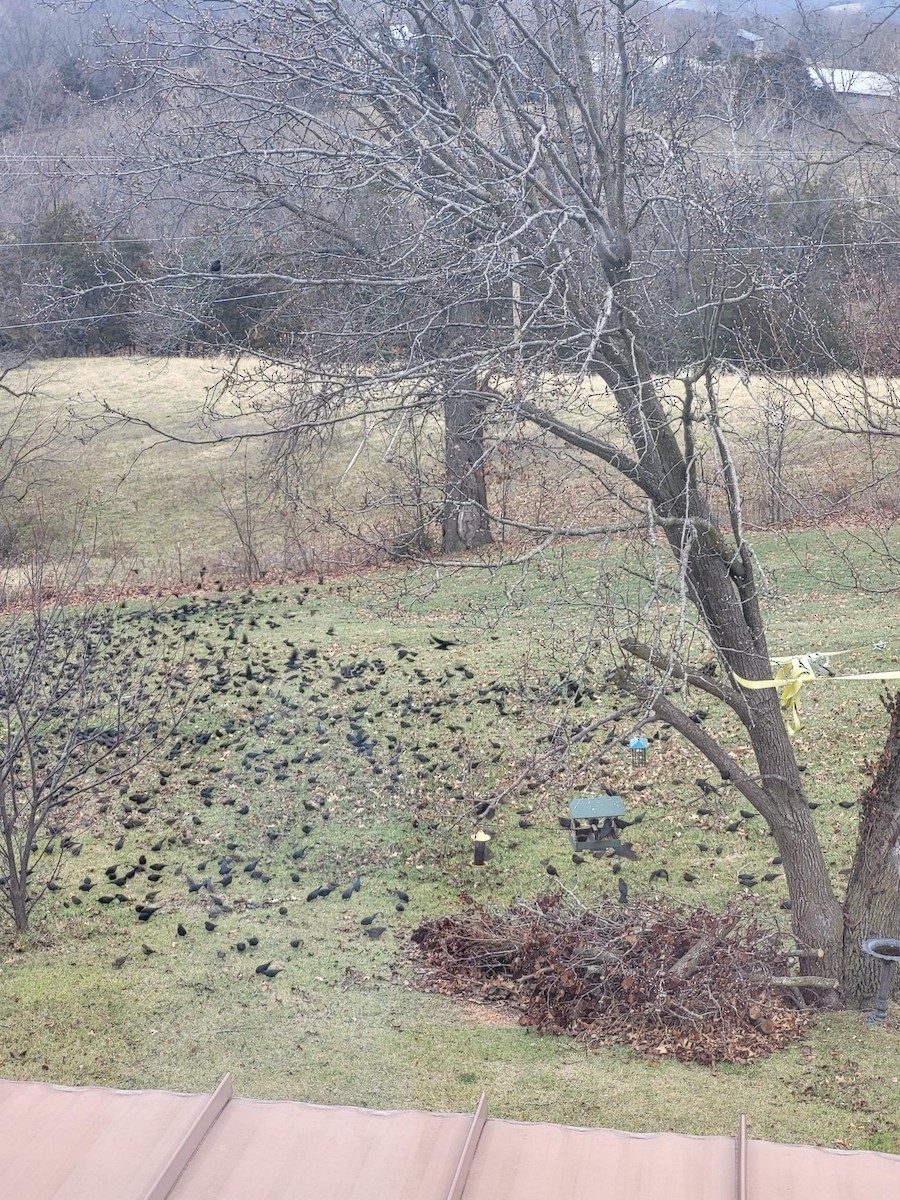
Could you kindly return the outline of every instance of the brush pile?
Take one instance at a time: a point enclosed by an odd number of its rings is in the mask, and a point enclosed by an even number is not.
[[[541,1031],[580,1036],[596,1042],[623,1042],[646,1054],[705,1064],[750,1062],[803,1035],[809,1027],[809,1014],[769,982],[774,977],[787,975],[790,960],[782,950],[782,937],[734,909],[716,913],[706,908],[671,907],[640,901],[623,906],[610,903],[588,910],[566,907],[559,896],[547,896],[503,910],[483,909],[425,920],[413,934],[422,987],[482,1002],[502,1003],[520,1013],[519,1024]]]

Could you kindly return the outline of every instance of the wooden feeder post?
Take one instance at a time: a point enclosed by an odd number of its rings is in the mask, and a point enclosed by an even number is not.
[[[487,844],[491,840],[490,835],[480,829],[473,835],[472,839],[474,846],[474,866],[483,866],[485,862]]]

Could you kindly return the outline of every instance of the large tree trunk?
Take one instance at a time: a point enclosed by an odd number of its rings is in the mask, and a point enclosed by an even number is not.
[[[828,868],[811,814],[783,717],[773,691],[752,693],[752,717],[749,732],[767,801],[760,808],[770,828],[781,857],[790,899],[792,928],[800,951],[825,950],[825,957],[800,958],[800,973],[840,977],[842,962],[843,921],[840,905],[832,885]]]
[[[900,692],[884,701],[890,717],[888,735],[871,784],[862,795],[857,845],[848,885],[845,906],[844,958],[842,976],[844,1002],[855,1007],[869,1007],[877,989],[881,964],[860,951],[860,942],[868,937],[900,938]],[[900,1001],[900,969],[892,972],[891,996]]]
[[[442,525],[442,547],[444,554],[473,550],[490,543],[492,539],[489,526],[484,465],[484,407],[474,383],[448,395],[444,401],[445,431],[445,462],[446,486]]]

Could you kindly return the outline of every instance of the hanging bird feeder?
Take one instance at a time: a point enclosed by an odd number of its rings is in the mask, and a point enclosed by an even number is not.
[[[622,845],[619,835],[620,829],[616,819],[624,817],[625,805],[623,797],[606,795],[598,797],[583,797],[569,801],[569,817],[560,819],[561,826],[568,830],[573,850],[581,851],[601,852],[610,849],[618,849]]]
[[[639,736],[630,739],[629,746],[631,751],[632,769],[644,768],[647,764],[647,753],[650,744],[648,740]]]

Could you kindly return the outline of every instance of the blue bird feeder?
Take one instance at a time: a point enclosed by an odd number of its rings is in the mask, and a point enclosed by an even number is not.
[[[647,739],[638,736],[630,739],[629,746],[631,751],[632,767],[636,769],[647,765],[647,752],[650,744]]]

